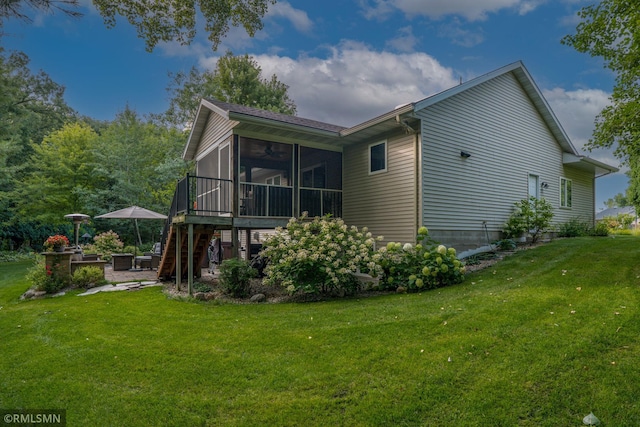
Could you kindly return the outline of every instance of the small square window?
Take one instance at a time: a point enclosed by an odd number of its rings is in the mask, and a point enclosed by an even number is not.
[[[387,170],[387,145],[386,141],[385,141],[369,145],[369,174],[384,172]]]

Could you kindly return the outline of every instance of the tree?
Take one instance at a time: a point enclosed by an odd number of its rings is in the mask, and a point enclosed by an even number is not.
[[[25,13],[22,10],[25,3],[32,8],[41,11],[49,13],[58,10],[69,16],[74,17],[83,16],[80,12],[74,9],[79,5],[78,0],[0,0],[0,18],[5,18],[14,17],[22,20],[31,23],[32,19]]]
[[[598,4],[583,7],[578,15],[582,20],[576,28],[576,34],[564,37],[562,42],[573,47],[579,51],[604,60],[604,66],[615,74],[615,83],[609,105],[596,117],[594,133],[587,146],[589,149],[615,147],[615,154],[629,166],[630,183],[627,192],[627,198],[640,212],[640,78],[640,26],[640,9],[637,1],[619,0],[603,0]]]
[[[116,17],[121,16],[136,28],[139,37],[145,39],[147,51],[152,51],[159,42],[177,41],[181,44],[189,44],[196,35],[197,17],[204,18],[204,30],[209,33],[208,39],[212,42],[212,49],[216,50],[222,38],[228,33],[230,26],[237,27],[242,26],[251,37],[263,28],[262,19],[270,5],[277,0],[172,0],[154,1],[132,0],[93,0],[94,5],[102,16],[107,27],[112,29],[116,24]],[[34,9],[48,12],[56,9],[72,16],[82,16],[76,9],[80,0],[0,0],[0,26],[3,18],[17,18],[29,21],[29,16],[22,12],[22,6],[26,4]]]
[[[200,71],[194,67],[187,73],[180,72],[172,75],[173,80],[167,90],[171,96],[169,108],[160,119],[176,126],[185,125],[194,119],[201,98],[210,96],[222,101],[288,114],[295,114],[296,108],[294,101],[289,98],[287,85],[279,81],[275,74],[269,79],[262,78],[261,69],[257,62],[250,55],[234,56],[230,50],[218,60],[216,67],[213,71]]]
[[[16,193],[32,169],[32,165],[29,160],[33,153],[34,147],[42,141],[45,135],[62,127],[65,122],[74,120],[75,113],[64,101],[64,87],[56,83],[44,72],[32,73],[28,67],[29,59],[24,53],[16,52],[7,55],[0,46],[0,239],[4,248],[16,247],[29,240],[41,240],[41,232],[46,229],[31,218],[21,216],[15,211],[20,198]]]
[[[94,165],[92,178],[96,184],[96,188],[84,195],[87,213],[100,214],[134,205],[138,205],[162,213],[168,213],[174,192],[177,180],[185,175],[190,166],[180,158],[186,141],[186,134],[174,128],[167,128],[141,118],[134,110],[126,107],[101,133],[94,147]],[[132,236],[131,223],[112,221],[97,225],[98,228],[105,227],[113,229],[122,236]],[[156,221],[140,222],[141,233],[148,235],[155,229],[160,229]],[[133,236],[129,240],[133,242]]]
[[[71,123],[45,137],[41,144],[34,144],[34,154],[31,159],[33,166],[33,170],[27,177],[24,182],[17,191],[20,196],[19,211],[22,216],[36,219],[42,223],[57,224],[68,222],[64,215],[75,212],[82,212],[85,207],[82,195],[92,190],[94,185],[93,176],[93,167],[95,163],[92,148],[98,136],[89,126],[81,123]]]
[[[624,207],[629,205],[628,200],[626,195],[622,193],[618,193],[612,198],[610,198],[606,201],[604,203],[607,207],[608,208],[620,207]]]
[[[616,75],[614,88],[610,99],[612,104],[603,109],[596,119],[596,127],[592,138],[588,144],[588,148],[609,148],[617,144],[616,155],[627,162],[632,157],[640,155],[640,82],[638,78],[640,70],[640,9],[636,1],[620,0],[603,0],[598,4],[584,7],[578,14],[582,20],[576,28],[576,34],[565,36],[561,42],[573,47],[580,52],[603,58],[605,67],[611,70]]]

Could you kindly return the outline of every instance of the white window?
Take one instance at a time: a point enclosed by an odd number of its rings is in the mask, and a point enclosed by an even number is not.
[[[529,174],[528,183],[528,193],[529,197],[533,197],[538,198],[540,197],[539,189],[540,191],[539,184],[539,175]]]
[[[560,178],[560,207],[567,208],[572,208],[572,181],[568,179],[564,178]]]
[[[281,175],[276,175],[272,177],[270,177],[265,179],[265,183],[269,185],[273,185],[280,186],[281,184]]]
[[[301,186],[307,188],[326,188],[326,164],[318,164],[301,170]]]
[[[369,145],[369,174],[381,173],[387,171],[387,141],[382,141]]]

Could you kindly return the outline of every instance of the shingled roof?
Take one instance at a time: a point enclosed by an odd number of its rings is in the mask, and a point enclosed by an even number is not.
[[[340,126],[326,123],[318,121],[281,113],[259,109],[241,105],[224,102],[211,98],[205,98],[207,101],[228,113],[238,114],[263,119],[270,120],[309,128],[324,131],[338,133],[347,128]]]

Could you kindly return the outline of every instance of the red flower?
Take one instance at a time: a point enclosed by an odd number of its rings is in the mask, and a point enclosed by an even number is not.
[[[62,235],[54,235],[47,238],[47,239],[44,243],[45,248],[50,249],[51,249],[57,246],[69,246],[70,243],[68,238],[66,236]]]

